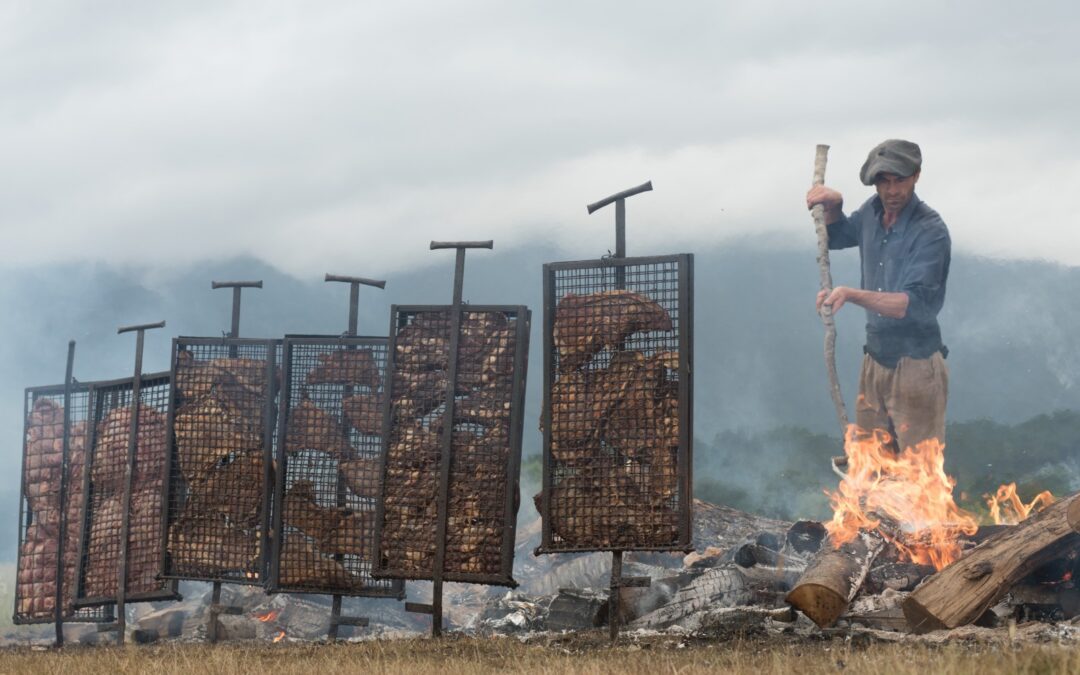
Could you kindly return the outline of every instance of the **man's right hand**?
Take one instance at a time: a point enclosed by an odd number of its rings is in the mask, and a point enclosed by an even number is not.
[[[819,203],[824,207],[826,224],[831,224],[842,217],[843,198],[840,192],[826,186],[822,185],[812,187],[806,195],[807,207],[809,210]]]

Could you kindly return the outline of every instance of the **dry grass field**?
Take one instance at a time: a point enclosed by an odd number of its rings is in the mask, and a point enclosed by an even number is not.
[[[227,675],[254,673],[281,675],[328,675],[342,673],[413,673],[425,675],[451,673],[622,673],[652,675],[667,673],[733,673],[790,675],[794,673],[887,673],[891,675],[1021,673],[1080,673],[1080,649],[1051,644],[1002,647],[953,644],[939,647],[911,644],[877,644],[858,646],[839,640],[784,644],[741,640],[706,642],[659,636],[611,647],[599,633],[562,637],[535,638],[525,643],[513,638],[471,638],[452,636],[440,641],[421,639],[385,640],[332,645],[300,644],[219,645],[175,644],[145,647],[72,647],[59,651],[16,648],[0,651],[0,673],[22,674],[71,673],[86,675],[133,673],[160,675],[208,673]]]

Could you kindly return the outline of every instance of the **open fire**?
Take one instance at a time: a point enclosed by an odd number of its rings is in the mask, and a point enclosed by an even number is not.
[[[891,435],[882,430],[866,432],[851,424],[846,439],[847,474],[835,492],[826,491],[834,512],[833,517],[826,527],[834,546],[838,547],[854,539],[860,531],[876,531],[899,550],[904,558],[916,563],[930,565],[939,570],[954,562],[960,555],[960,535],[974,535],[978,527],[977,518],[955,504],[952,492],[956,482],[944,472],[944,446],[938,439],[930,439],[896,454],[891,450]]]
[[[264,613],[256,614],[254,618],[260,622],[264,623],[268,623],[277,619],[281,612],[281,609],[273,609],[275,610],[270,610]]]
[[[1027,518],[1031,513],[1040,511],[1056,501],[1054,495],[1049,491],[1044,491],[1035,496],[1030,502],[1025,504],[1018,494],[1016,482],[1001,485],[993,495],[984,495],[994,524],[1015,525]]]

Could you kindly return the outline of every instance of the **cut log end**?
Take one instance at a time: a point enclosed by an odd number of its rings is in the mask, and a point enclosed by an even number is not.
[[[834,624],[848,606],[847,598],[834,590],[822,585],[814,583],[805,583],[799,585],[786,596],[786,601],[807,616],[821,628],[826,628]]]
[[[902,609],[907,625],[909,631],[918,634],[923,634],[938,630],[943,630],[949,628],[932,614],[917,601],[910,598],[902,604]]]

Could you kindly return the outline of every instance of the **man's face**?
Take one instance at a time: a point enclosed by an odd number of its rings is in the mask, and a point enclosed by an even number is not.
[[[875,183],[876,190],[886,211],[896,213],[902,210],[908,203],[913,195],[915,186],[919,177],[918,172],[908,177],[901,177],[894,174],[884,172],[879,174]]]

